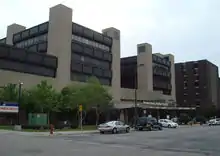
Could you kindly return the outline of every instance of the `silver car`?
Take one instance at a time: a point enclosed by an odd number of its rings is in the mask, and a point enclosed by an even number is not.
[[[114,134],[118,133],[123,132],[129,133],[130,129],[130,126],[125,124],[126,123],[124,123],[120,121],[111,121],[107,122],[103,124],[100,124],[98,127],[98,129],[102,135],[103,134],[106,132],[110,132]]]

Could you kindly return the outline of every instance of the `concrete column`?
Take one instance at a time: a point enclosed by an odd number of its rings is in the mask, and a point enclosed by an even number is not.
[[[108,28],[103,30],[102,29],[103,34],[104,34],[108,36],[112,37],[113,41],[112,46],[112,92],[113,100],[116,102],[114,103],[119,103],[121,98],[121,91],[120,93],[121,85],[121,79],[120,62],[120,31],[114,28]]]
[[[153,80],[152,63],[152,47],[151,45],[147,43],[142,43],[144,44],[138,44],[137,47],[137,53],[138,51],[137,60],[137,74],[138,86],[138,90],[145,91],[153,91]]]
[[[70,74],[71,56],[71,52],[72,32],[72,9],[69,8],[61,4],[60,4],[50,8],[49,22],[48,43],[48,49],[47,53],[58,57],[58,66],[56,75],[57,83],[57,89],[61,89],[67,85],[70,81]]]
[[[168,56],[170,61],[171,61],[171,67],[170,72],[171,70],[171,83],[172,87],[171,94],[173,100],[176,101],[176,91],[175,76],[175,67],[174,56],[172,54],[168,54],[164,56]]]
[[[7,31],[6,44],[11,45],[13,45],[13,36],[14,34],[24,30],[26,29],[26,27],[21,25],[15,24],[11,24],[13,25],[9,25],[7,28]]]
[[[123,121],[124,123],[125,119],[124,110],[122,110],[124,109],[120,110],[120,121]]]

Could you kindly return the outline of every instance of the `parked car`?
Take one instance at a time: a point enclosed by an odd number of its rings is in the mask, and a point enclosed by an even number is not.
[[[55,129],[68,129],[73,128],[73,126],[70,121],[64,120],[66,121],[60,121],[56,124],[55,125]]]
[[[160,119],[158,122],[162,124],[163,127],[172,128],[177,128],[178,126],[178,124],[170,120],[166,119]]]
[[[108,122],[101,124],[98,126],[98,129],[102,135],[103,134],[106,132],[110,132],[114,134],[118,133],[123,132],[129,133],[130,131],[130,126],[120,121],[112,121]]]
[[[137,130],[148,130],[150,131],[155,129],[160,130],[162,130],[162,125],[159,123],[158,122],[156,118],[152,117],[141,117],[137,119],[137,122],[135,128]]]
[[[220,118],[215,118],[217,119],[212,119],[208,121],[208,125],[211,126],[216,125],[220,125]]]

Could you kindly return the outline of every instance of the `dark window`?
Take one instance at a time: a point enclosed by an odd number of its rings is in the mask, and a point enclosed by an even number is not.
[[[29,30],[25,30],[27,31],[23,31],[22,34],[22,39],[24,39],[28,37],[29,37]]]
[[[85,37],[91,39],[93,39],[93,31],[89,29],[85,28],[84,29],[84,34],[83,32],[84,36]]]
[[[92,67],[91,66],[83,65],[83,72],[88,74],[92,74]]]
[[[110,84],[110,79],[99,78],[100,83],[103,85],[110,85],[111,83]]]
[[[38,52],[46,52],[47,50],[47,43],[46,42],[44,43],[38,44]]]
[[[16,42],[21,40],[21,33],[18,33],[13,36],[13,41]]]
[[[82,64],[72,62],[71,65],[72,72],[73,71],[82,72]]]
[[[93,59],[89,57],[85,56],[84,59],[84,63],[87,64],[93,64]]]
[[[39,54],[30,52],[28,52],[27,57],[27,61],[31,63],[42,64],[43,56]]]
[[[12,48],[10,50],[10,58],[18,61],[24,61],[26,57],[26,51],[22,49]]]
[[[37,45],[34,45],[30,47],[27,49],[34,52],[37,52]]]
[[[108,37],[104,36],[104,41],[102,41],[106,44],[104,45],[112,46],[112,39]]]
[[[194,68],[198,68],[198,62],[195,62],[194,64]]]
[[[20,72],[32,74],[46,76],[55,77],[55,71],[47,68],[36,66],[30,64],[26,64],[17,62],[4,60],[0,60],[0,68],[3,69],[15,71]]]
[[[55,57],[45,56],[44,56],[43,60],[43,64],[47,67],[53,68],[56,69],[57,67],[57,59]]]
[[[112,54],[107,52],[104,52],[103,55],[103,59],[106,60],[111,61],[112,59]]]
[[[4,46],[0,46],[0,58],[3,58],[8,57],[9,53],[9,48]]]
[[[138,49],[138,53],[145,52],[145,45],[141,45],[143,46],[139,46]]]
[[[82,45],[76,43],[72,43],[72,49],[75,53],[76,52],[82,53],[83,52],[83,48]]]
[[[96,68],[93,68],[93,74],[96,76],[102,76],[102,69],[98,68],[94,67]]]
[[[80,37],[83,33],[83,27],[77,24],[73,23],[73,33],[76,34],[80,35]]]
[[[196,86],[199,86],[199,82],[194,82],[195,87]]]
[[[94,56],[98,58],[103,58],[103,52],[97,49],[95,49],[94,52]]]
[[[42,23],[44,24],[39,25],[39,32],[43,33],[48,31],[48,24],[49,26],[48,22],[46,23]]]
[[[88,46],[84,47],[84,53],[91,56],[93,55],[93,48],[87,47]]]
[[[30,35],[36,35],[38,32],[38,27],[37,26],[35,27],[30,29]]]
[[[94,32],[94,40],[102,43],[103,41],[103,35],[100,34],[96,32]]]
[[[109,70],[104,70],[103,75],[105,77],[111,78],[112,76],[112,72]]]
[[[75,81],[86,82],[88,78],[88,76],[83,74],[73,73],[71,73],[71,80]]]
[[[82,60],[82,56],[78,54],[74,53],[73,52],[71,58],[72,56],[72,60],[74,60],[76,62],[81,62]]]
[[[109,62],[101,61],[101,65],[100,66],[104,69],[110,69],[110,63]]]

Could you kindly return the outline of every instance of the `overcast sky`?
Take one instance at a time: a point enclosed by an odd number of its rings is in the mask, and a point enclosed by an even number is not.
[[[47,21],[49,17],[49,8],[57,4],[61,3],[69,7],[73,8],[73,21],[88,27],[94,30],[101,32],[102,29],[113,26],[121,31],[121,57],[136,55],[136,44],[146,42],[152,44],[153,48],[153,52],[168,53],[174,54],[176,62],[192,60],[205,59],[209,60],[217,65],[220,65],[220,43],[220,0],[63,0],[35,0],[0,0],[0,12],[1,16],[0,25],[0,38],[6,37],[6,26],[15,23],[23,25],[29,28],[40,23]]]

